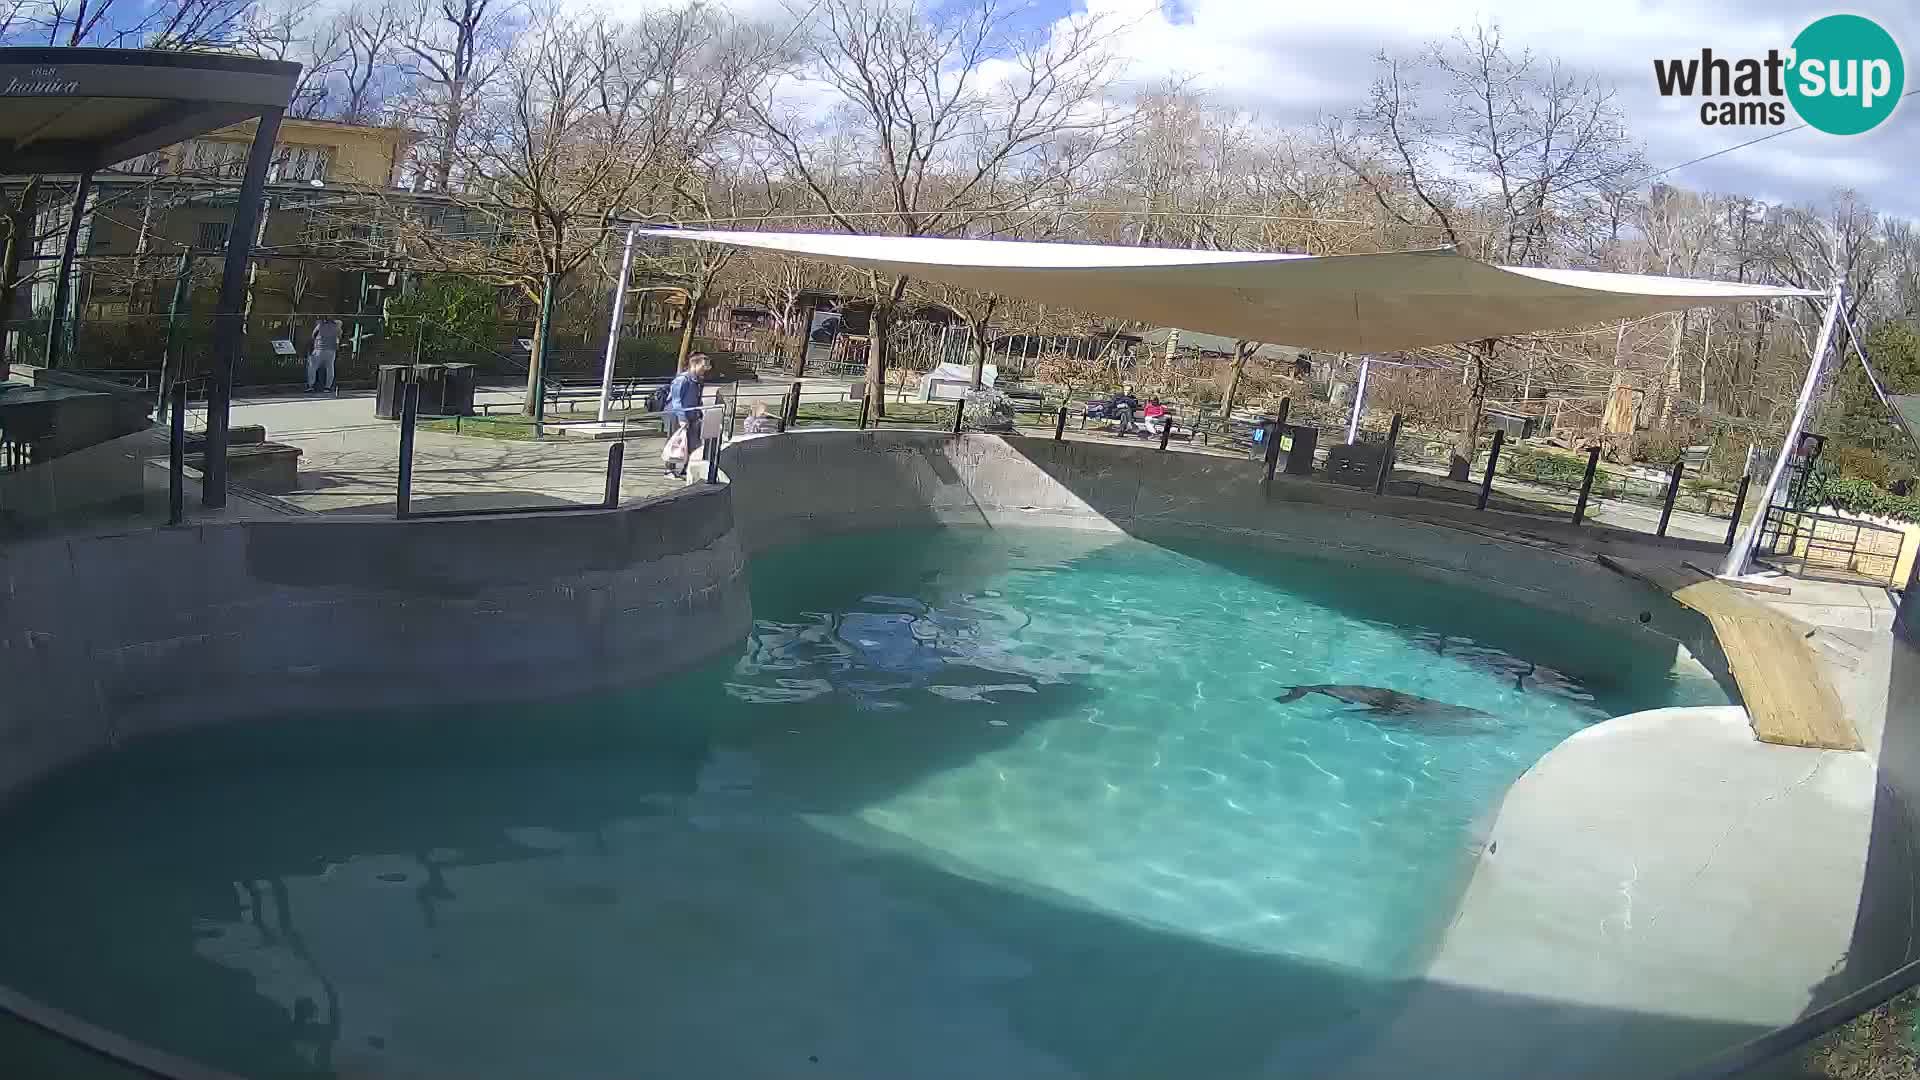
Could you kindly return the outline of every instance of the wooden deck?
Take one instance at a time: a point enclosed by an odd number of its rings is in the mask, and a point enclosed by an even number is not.
[[[1862,750],[1862,745],[1815,658],[1810,638],[1814,630],[1739,590],[1692,568],[1633,561],[1602,555],[1601,564],[1667,592],[1685,605],[1707,617],[1726,656],[1757,739],[1766,743],[1836,750]]]

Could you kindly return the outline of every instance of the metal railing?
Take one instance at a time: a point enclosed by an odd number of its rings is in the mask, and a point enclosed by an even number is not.
[[[1775,506],[1767,507],[1755,551],[1786,571],[1800,577],[1891,586],[1899,585],[1896,575],[1906,537],[1904,530],[1863,520]]]

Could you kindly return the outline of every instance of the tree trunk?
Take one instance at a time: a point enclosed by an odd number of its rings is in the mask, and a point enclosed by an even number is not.
[[[7,206],[9,227],[4,251],[0,253],[0,376],[4,375],[9,360],[8,341],[11,335],[6,327],[14,318],[22,265],[30,247],[40,178],[36,176],[30,179],[22,191],[18,202]]]
[[[1450,455],[1448,475],[1451,480],[1462,481],[1470,479],[1473,463],[1477,450],[1477,440],[1487,394],[1487,372],[1495,345],[1491,338],[1480,343],[1469,353],[1465,374],[1465,380],[1469,393],[1462,429],[1457,435]]]
[[[685,314],[677,350],[675,369],[676,374],[685,370],[691,353],[696,322],[705,305],[705,288],[688,292]]]
[[[1673,320],[1669,355],[1662,382],[1660,402],[1655,426],[1663,430],[1670,427],[1676,400],[1679,395],[1681,383],[1681,355],[1687,317],[1683,312]]]
[[[1241,379],[1247,361],[1257,347],[1256,343],[1242,340],[1235,343],[1235,355],[1230,367],[1229,376],[1219,413],[1221,419],[1226,420],[1230,419],[1237,399],[1238,385]]]
[[[1708,370],[1712,337],[1713,321],[1710,317],[1706,323],[1698,377],[1697,405],[1699,413],[1704,417],[1707,405],[1708,379]]]
[[[983,385],[985,365],[988,353],[988,326],[998,302],[998,297],[989,297],[985,311],[978,320],[968,320],[974,353],[971,384],[973,389],[981,389]]]
[[[527,382],[523,403],[523,413],[533,416],[540,407],[542,383],[547,358],[546,354],[549,344],[556,275],[549,273],[544,278],[541,294],[541,301],[533,339],[534,347],[531,355]]]
[[[870,403],[871,418],[877,419],[885,417],[885,379],[890,352],[888,332],[895,307],[904,293],[908,279],[904,276],[898,276],[887,291],[876,296],[870,321],[866,381],[866,395]]]
[[[449,97],[442,136],[433,167],[434,190],[444,193],[450,189],[450,176],[458,133],[464,119],[464,99],[465,79],[456,79],[448,84]]]
[[[782,336],[788,338],[797,340],[797,348],[794,359],[792,373],[794,378],[798,379],[804,377],[811,344],[812,326],[815,308],[810,305],[799,312],[796,333],[795,329],[794,316],[789,308],[789,314],[783,322]]]

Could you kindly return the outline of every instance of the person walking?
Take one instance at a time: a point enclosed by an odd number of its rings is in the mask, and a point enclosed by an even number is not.
[[[306,393],[333,392],[335,388],[335,372],[337,349],[342,330],[341,320],[329,317],[320,319],[314,326],[311,346],[306,365]]]
[[[670,423],[670,442],[676,433],[684,432],[685,454],[666,464],[664,472],[677,478],[684,478],[689,458],[698,451],[701,441],[701,405],[705,380],[710,371],[710,360],[705,353],[694,353],[689,358],[687,368],[676,376],[668,388],[666,410]]]

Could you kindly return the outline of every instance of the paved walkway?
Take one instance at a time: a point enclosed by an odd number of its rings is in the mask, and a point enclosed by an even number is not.
[[[293,395],[237,400],[231,423],[265,425],[269,439],[301,447],[302,490],[285,497],[290,503],[323,513],[391,513],[398,462],[398,425],[374,418],[370,391],[324,396]],[[423,430],[416,433],[414,503],[417,509],[592,503],[603,499],[608,444],[557,436],[538,442],[476,438]],[[674,485],[660,473],[658,435],[628,439],[622,485],[623,500],[662,493]],[[1657,531],[1660,510],[1633,503],[1595,499],[1587,508],[1590,521],[1652,535]],[[1724,543],[1727,521],[1676,508],[1668,532],[1670,536]],[[1500,477],[1496,494],[1558,506],[1568,498],[1565,492]],[[775,410],[793,381],[778,377],[740,385],[741,400],[763,400]],[[802,392],[807,401],[845,400],[850,380],[807,378]],[[475,401],[507,406],[520,402],[518,387],[479,390]],[[1113,441],[1113,436],[1097,431],[1080,431],[1071,419],[1065,436],[1073,441]],[[1172,451],[1240,457],[1240,451],[1174,443]],[[1396,474],[1443,477],[1445,471],[1403,461]],[[1052,427],[1044,423],[1022,428],[1022,433],[1045,437]]]
[[[268,439],[301,448],[300,491],[281,496],[286,502],[317,513],[392,514],[397,482],[399,429],[396,422],[374,419],[372,393],[363,391],[323,396],[296,395],[235,401],[231,423],[264,425]],[[415,444],[412,507],[417,510],[579,505],[603,500],[610,442],[555,436],[539,441],[492,440],[418,429]],[[622,500],[661,494],[679,485],[662,474],[659,456],[663,441],[657,434],[627,439],[621,489]],[[517,401],[514,391],[486,390],[476,395],[478,400]]]

